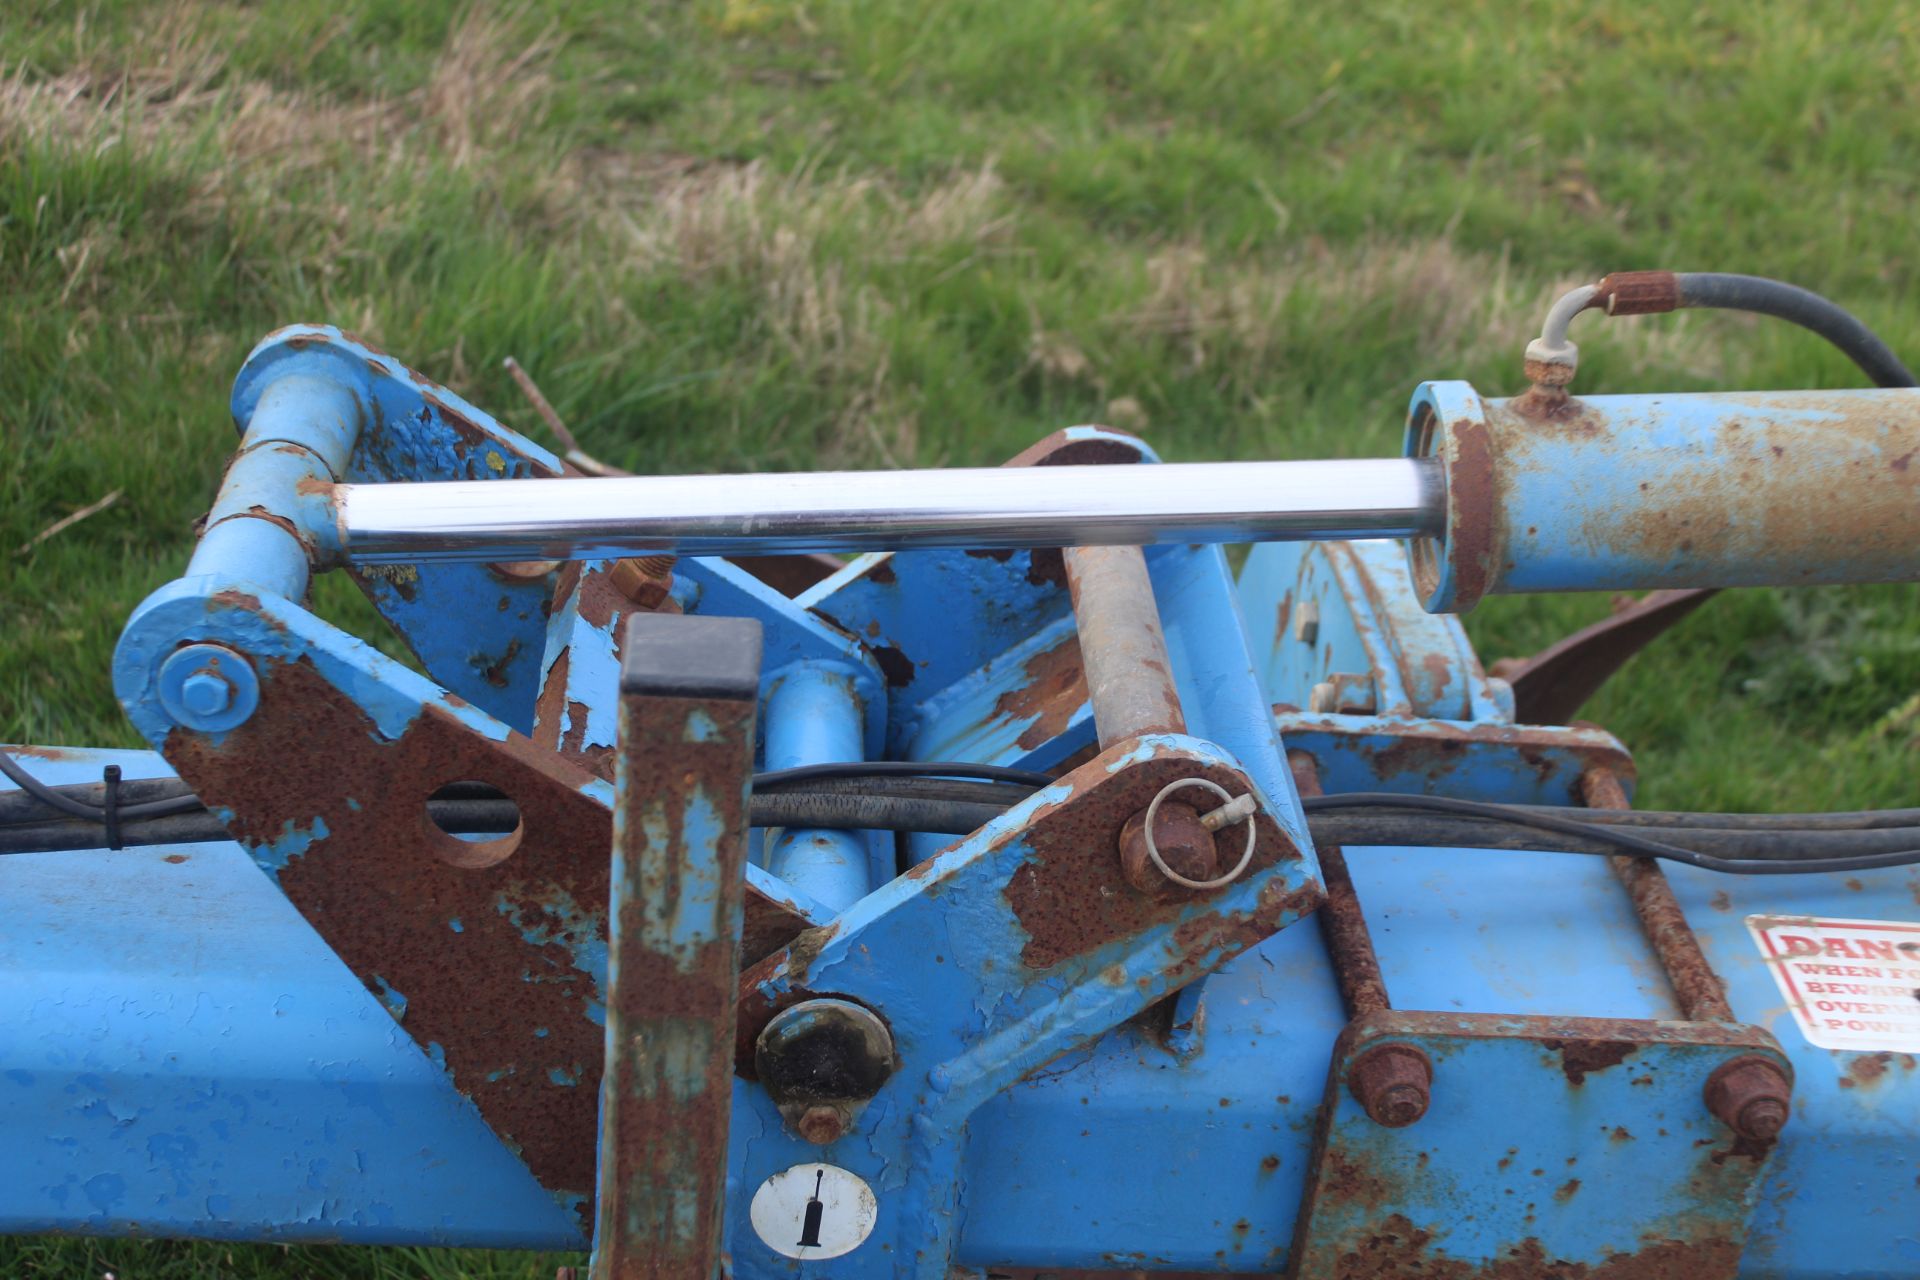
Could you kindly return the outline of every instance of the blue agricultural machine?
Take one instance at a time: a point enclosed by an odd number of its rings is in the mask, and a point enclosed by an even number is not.
[[[150,752],[18,745],[0,753],[0,1231],[592,1250],[592,1278],[1082,1278],[1147,1274],[1599,1280],[1920,1275],[1920,809],[1826,814],[1639,812],[1628,748],[1573,712],[1625,658],[1720,588],[1920,579],[1920,394],[1906,368],[1848,314],[1812,294],[1748,276],[1615,274],[1555,304],[1512,399],[1437,380],[1414,391],[1402,458],[1163,465],[1141,439],[1093,426],[1061,430],[999,468],[887,473],[629,477],[552,453],[367,344],[327,326],[280,329],[251,353],[231,396],[240,443],[186,570],[134,610],[115,653],[115,689]],[[1805,324],[1853,355],[1873,389],[1577,396],[1571,320],[1685,306],[1743,307]],[[1493,592],[1650,591],[1534,659],[1486,671],[1454,616]],[[349,573],[413,655],[404,663],[309,611],[312,575]]]

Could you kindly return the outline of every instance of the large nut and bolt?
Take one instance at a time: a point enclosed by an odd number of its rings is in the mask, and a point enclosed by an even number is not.
[[[1149,893],[1173,884],[1189,890],[1214,890],[1235,882],[1250,865],[1257,840],[1257,801],[1251,792],[1235,796],[1225,788],[1203,777],[1176,779],[1161,789],[1146,809],[1132,817],[1122,828],[1118,849],[1124,876],[1136,888]],[[1230,870],[1218,875],[1218,862],[1213,833],[1236,825],[1244,828],[1240,858]],[[1169,798],[1188,788],[1209,793],[1221,802],[1204,813]]]
[[[163,708],[181,727],[204,732],[225,732],[245,722],[259,705],[260,683],[247,657],[223,645],[202,642],[187,645],[167,655],[156,674],[157,691]]]
[[[1709,1078],[1704,1089],[1705,1102],[1711,1112],[1743,1138],[1755,1141],[1771,1141],[1780,1133],[1791,1113],[1791,1080],[1775,1061],[1759,1055],[1743,1055],[1721,1065]]]
[[[1433,1073],[1431,1061],[1423,1051],[1411,1045],[1387,1044],[1368,1049],[1350,1065],[1347,1077],[1348,1087],[1372,1120],[1385,1127],[1396,1128],[1412,1125],[1425,1114],[1430,1104]]]

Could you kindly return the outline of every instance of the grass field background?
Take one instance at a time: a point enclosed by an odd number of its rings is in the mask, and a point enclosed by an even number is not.
[[[1517,391],[1520,350],[1558,290],[1613,269],[1660,267],[1773,274],[1833,295],[1919,361],[1915,229],[1920,163],[1920,8],[1888,0],[1842,6],[1759,0],[1582,7],[1541,3],[898,3],[784,0],[256,3],[14,3],[0,6],[0,708],[0,740],[136,745],[110,693],[109,655],[128,610],[182,567],[233,440],[226,391],[252,342],[287,321],[327,321],[352,329],[539,439],[545,434],[499,366],[511,354],[530,368],[591,453],[643,472],[994,464],[1058,425],[1099,420],[1142,432],[1169,458],[1369,456],[1396,451],[1406,397],[1419,379],[1464,376],[1491,393]],[[1586,712],[1636,748],[1647,805],[1765,810],[1920,803],[1920,592],[1906,587],[1726,594],[1633,664]],[[1814,338],[1772,322],[1694,313],[1580,326],[1583,390],[1610,391],[1861,385],[1859,374]],[[424,1251],[0,1241],[0,1274],[127,1277],[546,1276],[557,1259]],[[1600,597],[1492,600],[1468,621],[1484,656],[1529,652],[1607,611]],[[119,502],[23,554],[15,551],[48,525],[117,489]],[[319,606],[358,626],[371,616],[347,586],[324,580]]]

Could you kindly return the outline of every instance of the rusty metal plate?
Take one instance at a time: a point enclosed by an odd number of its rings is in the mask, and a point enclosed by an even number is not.
[[[1744,1140],[1711,1114],[1703,1095],[1709,1078],[1725,1062],[1756,1054],[1788,1067],[1769,1035],[1757,1029],[1690,1023],[1381,1011],[1354,1021],[1337,1043],[1315,1143],[1315,1160],[1296,1234],[1292,1273],[1299,1280],[1417,1277],[1421,1280],[1731,1280],[1738,1268],[1754,1196],[1772,1144]],[[1389,1044],[1413,1046],[1433,1062],[1432,1101],[1423,1117],[1404,1127],[1388,1128],[1370,1119],[1347,1085],[1349,1069],[1361,1053]]]

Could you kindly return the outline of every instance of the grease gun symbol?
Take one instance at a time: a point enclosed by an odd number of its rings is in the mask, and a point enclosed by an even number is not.
[[[817,1170],[816,1175],[816,1185],[813,1194],[805,1206],[802,1235],[796,1247],[817,1247],[821,1245],[820,1235],[825,1207],[819,1197],[824,1177],[824,1170]]]

